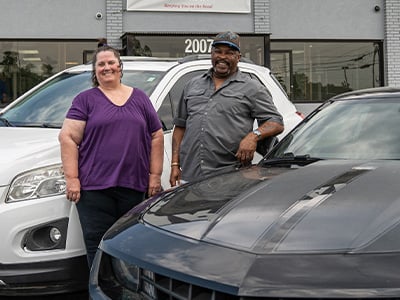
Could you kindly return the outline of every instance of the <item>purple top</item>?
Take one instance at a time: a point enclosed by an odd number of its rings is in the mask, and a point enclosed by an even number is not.
[[[81,93],[75,97],[66,117],[70,119],[86,121],[82,142],[79,146],[79,177],[82,190],[96,190],[119,186],[130,188],[143,192],[147,190],[149,180],[150,158],[152,133],[160,129],[161,125],[157,113],[147,95],[141,90],[135,88],[126,103],[120,107],[114,104],[97,88],[92,88]]]

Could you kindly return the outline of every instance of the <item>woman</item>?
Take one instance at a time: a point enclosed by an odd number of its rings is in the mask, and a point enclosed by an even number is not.
[[[99,243],[103,235],[113,223],[131,208],[144,200],[146,192],[150,197],[161,190],[161,176],[163,164],[164,143],[162,127],[157,114],[150,100],[143,91],[121,84],[122,72],[122,62],[117,50],[107,45],[97,49],[94,55],[92,77],[94,87],[80,93],[74,100],[69,110],[59,135],[61,150],[61,156],[66,182],[66,198],[76,203],[86,246],[88,262],[90,268]]]

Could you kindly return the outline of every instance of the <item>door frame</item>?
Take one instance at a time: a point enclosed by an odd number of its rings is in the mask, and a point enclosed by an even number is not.
[[[289,80],[289,85],[285,88],[288,89],[286,92],[290,100],[293,100],[293,59],[292,50],[271,50],[270,53],[271,58],[270,61],[271,67],[270,65],[271,72],[277,77],[275,73],[272,71],[273,69],[273,65],[274,61],[271,57],[275,54],[283,54],[283,55],[287,54],[288,55],[289,65],[288,63],[289,67],[288,73],[289,72],[288,76]],[[287,77],[285,73],[285,78]]]

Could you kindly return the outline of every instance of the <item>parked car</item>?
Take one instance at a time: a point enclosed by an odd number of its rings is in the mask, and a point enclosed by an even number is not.
[[[90,296],[95,299],[242,299],[400,299],[400,132],[400,90],[376,89],[365,93],[360,91],[329,100],[311,114],[282,140],[256,165],[236,171],[209,177],[203,180],[185,184],[151,198],[125,215],[105,234],[97,252],[90,279]]]
[[[57,293],[78,290],[87,289],[88,275],[85,249],[78,216],[74,205],[65,199],[65,184],[61,164],[58,139],[58,133],[68,109],[75,95],[91,86],[91,64],[71,68],[59,73],[40,84],[20,97],[0,112],[0,215],[0,235],[2,239],[0,246],[0,295],[5,295]],[[162,183],[165,189],[169,187],[171,136],[175,109],[184,85],[189,79],[210,67],[210,58],[163,59],[139,57],[123,57],[123,83],[143,89],[149,96],[163,123],[165,139],[165,156]],[[243,72],[263,83],[270,91],[277,107],[283,115],[286,127],[286,133],[301,120],[294,106],[288,99],[267,68],[244,62],[239,64]]]

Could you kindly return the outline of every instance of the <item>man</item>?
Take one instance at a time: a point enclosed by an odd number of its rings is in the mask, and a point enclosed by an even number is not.
[[[239,38],[238,34],[228,31],[217,35],[212,45],[211,55],[212,67],[208,72],[189,81],[185,87],[177,109],[177,114],[174,120],[175,125],[172,140],[172,157],[170,181],[171,187],[181,183],[181,180],[190,181],[216,173],[235,169],[241,166],[250,164],[252,160],[259,140],[279,134],[283,131],[283,120],[273,103],[271,95],[265,87],[257,81],[249,78],[238,69],[238,63],[241,57]],[[253,131],[254,120],[257,120],[259,127]]]

